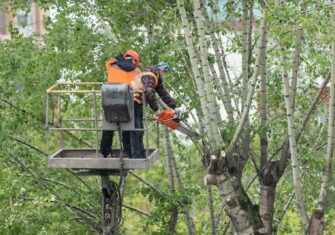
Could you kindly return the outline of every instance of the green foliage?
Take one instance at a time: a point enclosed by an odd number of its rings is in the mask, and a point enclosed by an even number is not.
[[[290,211],[286,212],[286,215],[283,221],[278,226],[278,234],[295,234],[293,235],[303,234],[304,232],[303,226],[302,225],[298,214],[289,210]]]
[[[152,225],[155,225],[162,229],[161,232],[168,230],[168,224],[170,219],[171,213],[176,207],[179,212],[182,212],[181,208],[185,206],[190,206],[192,203],[192,195],[187,192],[183,195],[177,192],[172,192],[164,195],[163,197],[151,190],[146,188],[139,189],[140,194],[147,198],[149,202],[155,202],[155,209],[151,211],[151,215],[145,223],[144,228],[144,232],[150,232]]]
[[[12,39],[0,42],[0,215],[1,234],[98,234],[95,230],[79,217],[73,208],[78,207],[94,215],[93,222],[100,224],[100,194],[96,178],[88,177],[80,180],[64,170],[54,170],[47,168],[45,136],[45,90],[58,81],[105,81],[105,60],[130,48],[140,52],[141,68],[162,60],[171,65],[172,72],[165,77],[165,86],[176,99],[178,104],[187,110],[183,118],[195,128],[199,128],[192,119],[194,114],[198,122],[202,122],[199,99],[190,63],[176,1],[118,0],[112,2],[104,0],[87,1],[71,0],[35,0],[36,4],[45,9],[51,9],[55,16],[44,19],[47,32],[43,37],[44,45],[36,45],[36,35],[26,38],[12,24],[8,26]],[[251,125],[245,131],[251,133],[251,153],[255,159],[254,163],[248,160],[244,167],[242,178],[243,185],[248,185],[256,174],[254,164],[259,165],[259,134],[266,128],[269,142],[269,156],[277,153],[286,137],[287,125],[282,81],[279,42],[284,46],[289,63],[282,65],[290,71],[292,67],[291,59],[295,48],[295,32],[302,27],[304,37],[299,72],[299,81],[296,100],[295,118],[297,130],[319,87],[319,79],[328,77],[330,62],[330,45],[332,40],[331,9],[329,2],[307,0],[303,9],[299,2],[285,1],[279,6],[275,6],[273,1],[267,1],[267,7],[248,0],[249,5],[255,4],[268,18],[269,28],[269,38],[267,54],[268,70],[268,122],[265,128],[259,124],[258,95],[249,116]],[[196,234],[210,234],[210,219],[207,192],[203,185],[202,179],[205,174],[200,154],[187,138],[171,133],[174,151],[184,189],[168,190],[166,172],[167,163],[161,160],[147,171],[137,171],[143,178],[147,179],[163,192],[164,197],[140,183],[128,175],[124,201],[150,214],[148,218],[124,209],[124,222],[120,234],[171,234],[167,229],[172,210],[178,208],[179,215],[176,234],[187,234],[187,229],[184,220],[184,207],[188,205],[196,223]],[[319,191],[326,149],[325,142],[327,135],[324,121],[318,121],[318,117],[327,113],[327,103],[316,109],[298,145],[300,160],[305,172],[302,180],[308,213],[314,209]],[[294,202],[282,219],[278,219],[293,189],[290,165],[276,188],[275,224],[278,234],[302,234],[304,230]],[[64,95],[61,100],[64,118],[89,118],[92,113],[92,97]],[[228,42],[223,44],[224,57],[242,52],[242,31],[224,27],[222,22],[212,22],[216,34],[228,36]],[[242,80],[239,75],[239,65],[228,63],[227,75],[231,78],[231,92],[239,107],[242,102]],[[65,145],[69,147],[81,147],[96,146],[94,133],[64,134]],[[334,229],[334,187],[330,187],[325,218],[325,233],[331,234]],[[225,11],[224,18],[240,20],[242,16],[241,3],[237,1],[227,1],[221,5]],[[33,1],[15,0],[3,0],[2,3],[11,3],[14,16],[19,9],[28,11]],[[194,21],[192,1],[184,1],[195,43],[198,39]],[[58,125],[57,98],[56,94],[50,102],[49,124]],[[229,144],[234,134],[234,129],[229,128],[225,119],[219,128],[224,142]],[[249,197],[256,205],[260,199],[259,184],[256,179],[248,191]],[[60,135],[52,135],[48,141],[51,152],[58,150],[60,143]],[[250,60],[250,78],[254,66],[255,44],[258,37],[253,27],[252,44],[252,54]],[[214,206],[216,215],[222,206],[221,195],[214,189]],[[95,13],[100,16],[116,36],[118,43],[111,39]],[[220,13],[221,9],[212,1],[208,1],[214,13]],[[68,127],[78,127],[85,124],[64,123]],[[240,117],[235,109],[234,116],[237,124]],[[225,226],[222,221],[217,230],[223,231]],[[6,5],[1,5],[3,11],[10,12]],[[215,58],[210,56],[210,62],[215,64]],[[94,127],[92,122],[84,127]],[[258,27],[258,19],[252,25]],[[279,159],[279,155],[275,155],[273,160]],[[261,90],[258,83],[255,90]],[[85,142],[78,142],[74,136]],[[165,152],[161,145],[162,157]],[[99,106],[98,111],[100,115],[102,111]],[[223,215],[221,221],[227,220]]]

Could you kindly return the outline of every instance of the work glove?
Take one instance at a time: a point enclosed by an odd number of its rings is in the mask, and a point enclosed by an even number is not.
[[[160,116],[161,112],[159,110],[155,110],[157,111],[154,111],[153,116],[154,119],[158,120]]]

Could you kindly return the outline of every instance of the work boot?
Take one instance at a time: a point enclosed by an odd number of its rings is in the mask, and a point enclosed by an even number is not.
[[[109,158],[113,157],[112,154],[113,153],[108,153],[110,154],[105,155],[107,154],[103,155],[103,158]]]

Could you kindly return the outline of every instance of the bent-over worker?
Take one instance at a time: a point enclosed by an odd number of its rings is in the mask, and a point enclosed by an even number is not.
[[[157,100],[156,101],[155,94],[156,92],[164,102],[168,106],[173,109],[176,109],[176,102],[169,94],[165,89],[163,83],[163,78],[164,74],[168,72],[169,68],[168,64],[164,62],[161,62],[154,66],[150,66],[146,67],[142,73],[135,77],[135,79],[131,83],[131,89],[135,92],[134,97],[134,108],[135,124],[135,128],[139,129],[143,129],[143,109],[142,105],[144,100],[147,105],[148,103],[151,109],[152,109],[154,114],[154,118],[158,118],[160,113]],[[145,152],[143,144],[143,131],[130,131],[131,148],[132,152],[131,157],[134,158],[145,158]],[[143,94],[145,95],[143,100]]]

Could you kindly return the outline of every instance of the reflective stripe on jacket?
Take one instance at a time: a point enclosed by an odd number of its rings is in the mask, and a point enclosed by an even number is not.
[[[110,58],[106,63],[107,77],[107,82],[112,83],[126,83],[130,85],[130,84],[134,79],[135,77],[141,73],[141,70],[138,68],[132,71],[125,71],[120,68],[116,63],[118,61],[114,58]]]
[[[142,102],[143,89],[145,89],[145,101],[150,107],[153,111],[157,111],[158,109],[158,103],[155,97],[156,92],[164,102],[165,103],[170,107],[174,109],[176,106],[175,100],[173,99],[165,89],[161,80],[160,81],[154,73],[145,71],[146,72],[142,72],[139,76],[137,76],[131,84],[131,88],[135,91],[134,98],[135,101],[141,104]]]
[[[134,78],[130,85],[130,86],[133,90],[137,92],[142,93],[144,85],[142,82],[142,77],[145,76],[150,76],[154,78],[154,87],[156,88],[158,84],[158,79],[156,75],[154,73],[150,72],[142,72]]]

